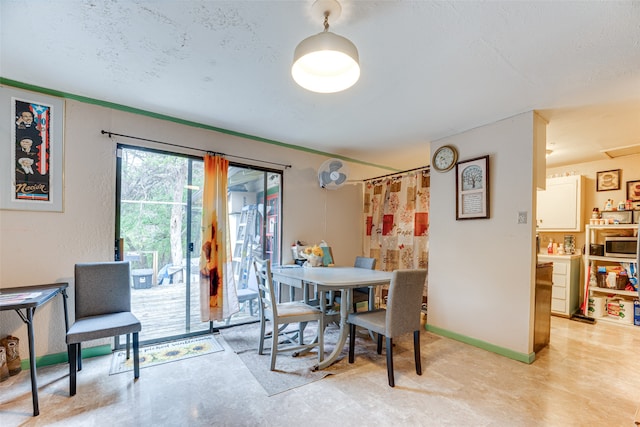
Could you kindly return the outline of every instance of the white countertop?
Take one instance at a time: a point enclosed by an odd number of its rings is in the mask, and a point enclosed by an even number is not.
[[[583,255],[579,253],[574,254],[570,254],[558,255],[543,253],[539,253],[538,255],[538,259],[544,258],[549,260],[558,259],[556,260],[565,259],[570,259],[579,258]]]

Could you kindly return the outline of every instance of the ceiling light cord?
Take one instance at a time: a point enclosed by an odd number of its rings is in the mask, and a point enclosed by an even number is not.
[[[324,13],[324,32],[328,32],[329,28],[329,25],[328,18],[330,14],[329,10]]]

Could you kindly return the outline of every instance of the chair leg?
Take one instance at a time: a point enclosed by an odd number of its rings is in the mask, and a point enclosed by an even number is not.
[[[356,328],[355,324],[350,324],[349,346],[349,351],[348,362],[350,363],[354,363],[354,358],[355,338]]]
[[[130,351],[131,339],[130,334],[126,334],[126,359],[128,360],[130,357]]]
[[[381,354],[382,352],[382,341],[383,335],[379,333],[378,332],[377,339],[377,354]]]
[[[415,360],[416,372],[418,375],[422,375],[421,361],[420,352],[420,332],[421,331],[418,330],[414,331],[414,354]]]
[[[270,362],[270,370],[273,371],[275,370],[276,360],[279,342],[278,336],[278,326],[276,322],[272,322],[273,326],[272,339],[271,353]]]
[[[77,370],[80,371],[82,370],[82,356],[81,343],[78,343],[76,344],[77,348],[76,354],[77,362]]]
[[[299,345],[304,345],[304,331],[307,325],[307,322],[302,322],[300,323],[299,324],[299,330],[298,337]]]
[[[137,332],[135,332],[131,335],[133,335],[133,343],[134,365],[134,377],[135,379],[139,378],[140,373],[138,372],[140,371],[139,364],[139,337]]]
[[[394,377],[393,358],[393,345],[391,337],[386,337],[386,356],[388,376],[389,387],[395,387]]]
[[[265,321],[264,317],[261,317],[260,324],[260,336],[258,354],[261,355],[263,354],[264,346],[265,334],[266,324],[265,326],[266,321]]]
[[[324,328],[325,330],[324,323],[324,315],[319,318],[318,323],[318,332],[317,336],[318,344],[318,352],[319,356],[318,360],[320,364],[324,359]]]
[[[76,393],[76,381],[77,359],[77,344],[70,344],[68,347],[69,371],[70,383],[70,396],[74,396]]]

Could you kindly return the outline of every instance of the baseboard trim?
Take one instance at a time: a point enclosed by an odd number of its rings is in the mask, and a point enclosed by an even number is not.
[[[63,352],[36,357],[36,368],[54,365],[62,363],[68,363],[68,352]],[[111,354],[112,350],[110,344],[100,346],[92,347],[82,349],[82,358],[84,359]],[[21,367],[24,371],[30,369],[30,359],[21,359]]]
[[[518,361],[530,364],[535,360],[535,353],[526,354],[518,352],[483,341],[460,334],[441,328],[426,323],[425,329],[430,332],[468,344]]]

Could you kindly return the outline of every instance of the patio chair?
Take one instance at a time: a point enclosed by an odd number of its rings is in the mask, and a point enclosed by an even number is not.
[[[427,273],[427,269],[417,269],[413,270],[394,270],[390,284],[387,304],[387,308],[349,314],[348,319],[350,326],[349,351],[349,363],[354,363],[354,354],[356,325],[365,328],[378,334],[377,347],[377,353],[382,354],[382,336],[386,337],[386,360],[389,386],[395,387],[393,361],[393,339],[406,333],[413,332],[414,356],[417,375],[422,375],[420,356],[420,319],[423,291]]]
[[[324,355],[324,343],[323,339],[324,327],[323,313],[319,307],[312,306],[301,301],[278,303],[272,277],[270,260],[263,260],[254,256],[254,266],[258,283],[258,288],[260,323],[260,333],[258,353],[262,355],[264,350],[264,343],[266,339],[272,339],[271,348],[270,371],[275,370],[277,353],[312,349],[311,348],[318,347],[318,361],[322,362]],[[303,344],[303,335],[306,324],[312,321],[317,321],[318,325],[316,337],[310,344]],[[287,325],[298,323],[298,329],[294,331],[294,336],[289,335],[285,330]],[[271,321],[273,330],[266,332],[266,321]],[[298,342],[294,342],[297,337]]]
[[[255,315],[254,310],[254,301],[258,303],[258,290],[248,285],[247,288],[237,289],[237,296],[239,304],[245,304],[245,311],[248,306],[250,316],[252,317]],[[225,323],[228,325],[230,324],[232,316],[230,316],[225,319]]]
[[[139,354],[138,334],[141,330],[141,322],[131,313],[131,274],[129,261],[123,262],[107,262],[75,264],[75,323],[67,330],[66,339],[68,347],[68,352],[70,376],[70,395],[74,396],[76,392],[76,371],[82,370],[81,343],[85,341],[118,336],[123,334],[127,336],[126,357],[129,358],[129,334],[133,334],[134,379],[139,378]]]

